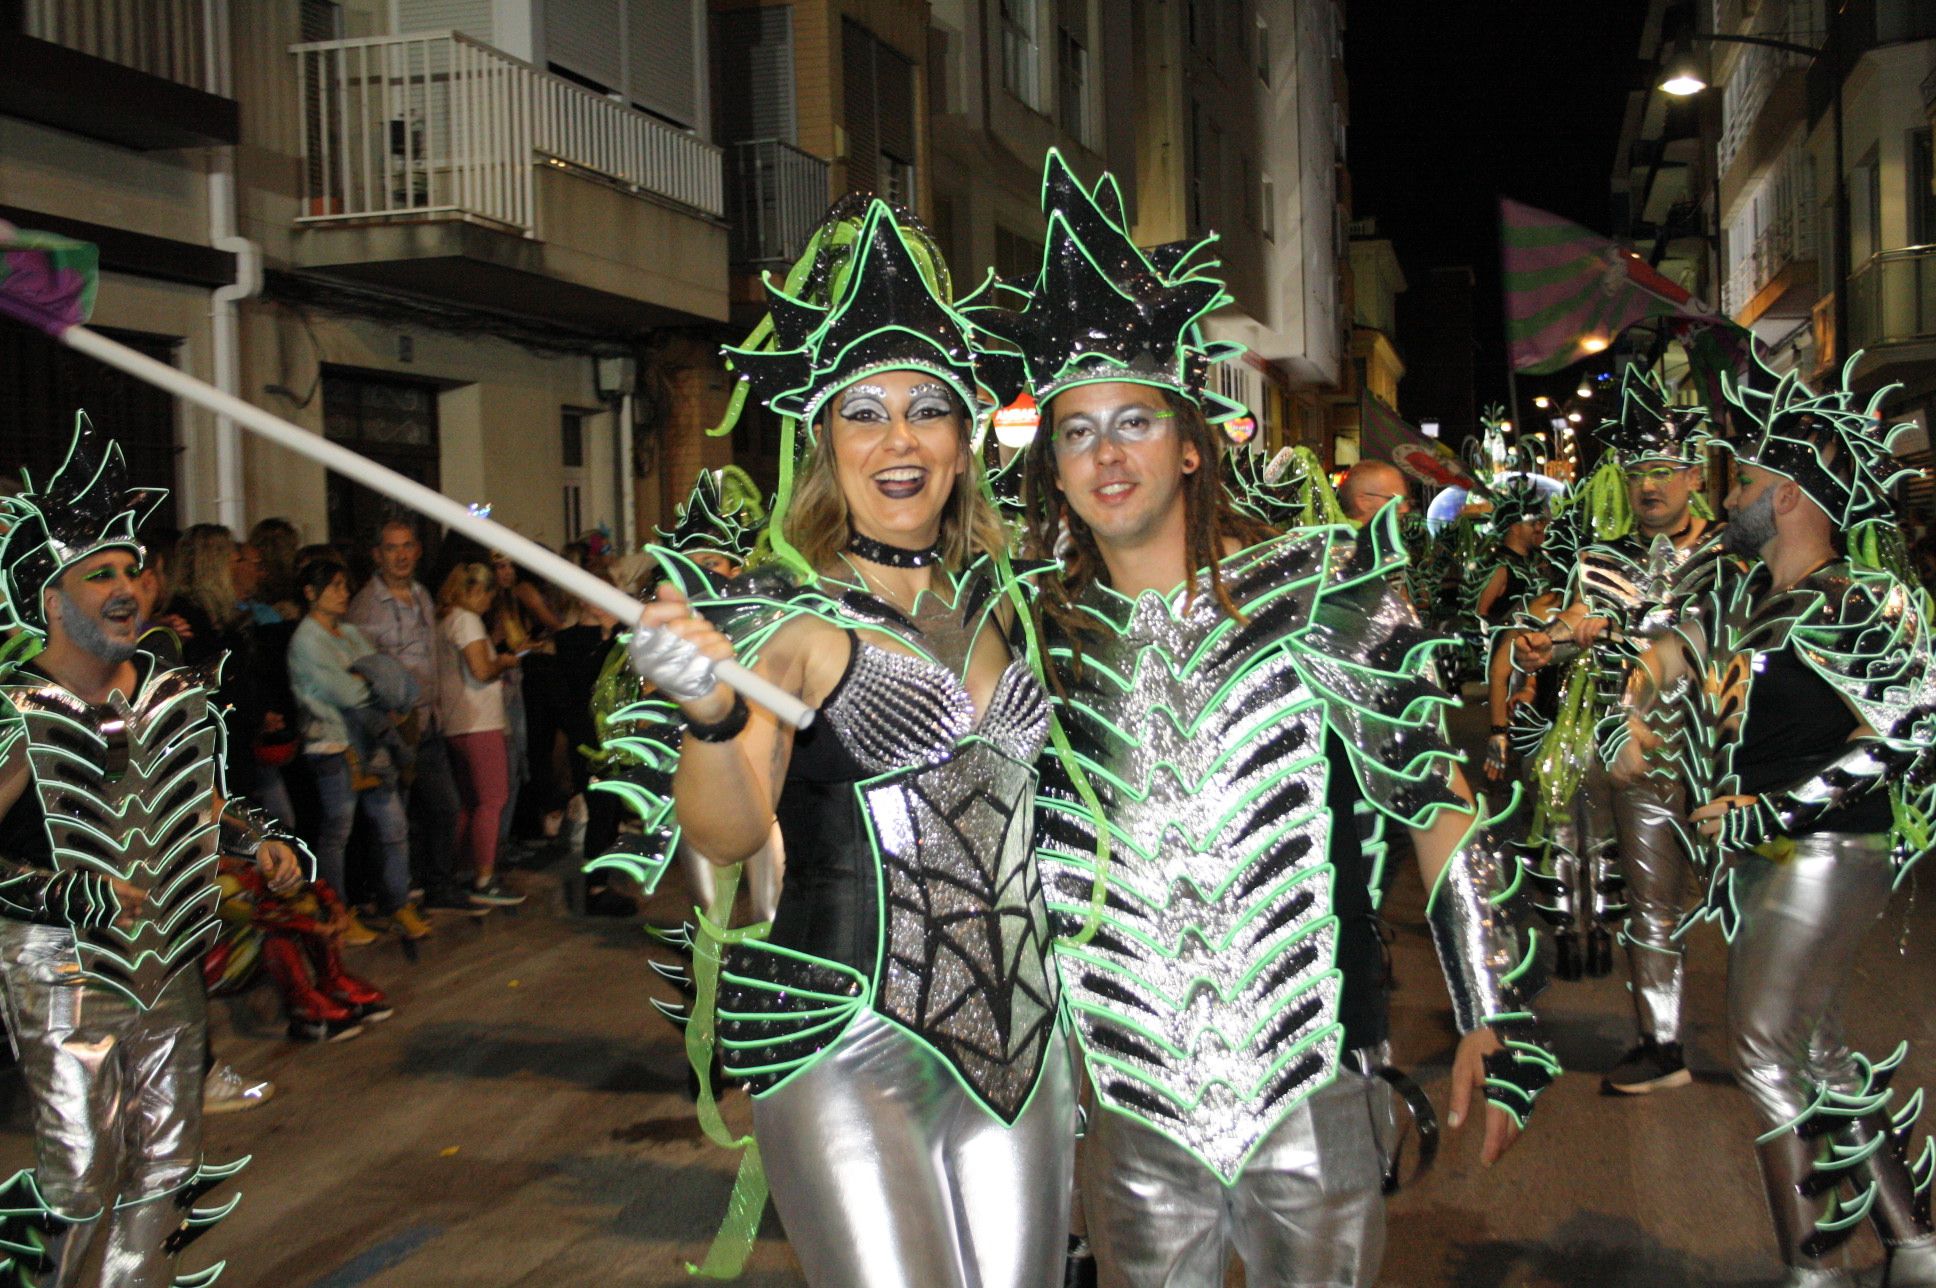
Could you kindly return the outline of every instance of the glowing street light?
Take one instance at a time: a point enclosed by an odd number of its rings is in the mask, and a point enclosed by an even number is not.
[[[1575,391],[1576,396],[1582,399],[1590,399],[1594,392],[1590,379],[1583,377],[1580,384]]]
[[[1533,405],[1537,408],[1543,410],[1550,408],[1552,405],[1552,399],[1546,394],[1536,395],[1533,401]]]

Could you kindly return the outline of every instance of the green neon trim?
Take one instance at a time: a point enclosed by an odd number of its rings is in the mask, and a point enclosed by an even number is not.
[[[1537,927],[1530,927],[1528,931],[1528,941],[1527,948],[1519,964],[1502,976],[1501,983],[1506,984],[1516,983],[1532,970],[1537,961],[1537,951],[1539,939],[1539,933]]]

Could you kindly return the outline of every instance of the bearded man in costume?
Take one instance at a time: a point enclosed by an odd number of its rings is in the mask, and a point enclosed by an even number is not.
[[[1884,432],[1878,413],[1887,389],[1861,407],[1845,387],[1817,397],[1794,376],[1767,374],[1763,389],[1729,388],[1746,429],[1725,443],[1737,465],[1725,540],[1745,565],[1718,564],[1672,631],[1642,658],[1628,740],[1617,751],[1620,774],[1647,772],[1684,780],[1699,838],[1693,849],[1708,880],[1705,914],[1719,920],[1730,943],[1727,1010],[1733,1070],[1767,1128],[1756,1142],[1788,1286],[1857,1282],[1838,1262],[1840,1244],[1868,1217],[1888,1250],[1890,1288],[1936,1285],[1936,1245],[1927,1198],[1936,1144],[1911,1165],[1907,1145],[1922,1095],[1892,1113],[1890,1082],[1907,1048],[1877,1063],[1850,1049],[1844,1023],[1857,953],[1907,866],[1929,844],[1936,681],[1927,596],[1887,567],[1898,562],[1877,539],[1894,525],[1888,490],[1905,475],[1888,448],[1903,426]]]
[[[276,890],[292,890],[303,876],[295,848],[244,802],[222,798],[222,717],[214,704],[216,667],[167,667],[136,647],[141,623],[132,583],[145,561],[135,528],[165,494],[126,486],[123,454],[81,415],[67,460],[43,488],[8,498],[0,554],[0,589],[9,626],[43,643],[35,657],[0,669],[0,970],[8,1027],[33,1104],[37,1168],[30,1183],[46,1215],[7,1237],[15,1268],[44,1285],[167,1288],[181,1247],[225,1210],[197,1211],[194,1198],[239,1168],[202,1165],[201,1118],[206,1016],[200,959],[217,934],[217,852],[251,859]],[[179,1282],[211,1283],[220,1266]]]

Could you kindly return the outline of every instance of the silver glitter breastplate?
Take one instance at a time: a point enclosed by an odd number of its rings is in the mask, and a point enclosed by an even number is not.
[[[1184,1145],[1228,1182],[1281,1117],[1336,1073],[1341,1036],[1327,785],[1325,748],[1325,706],[1296,670],[1286,639],[1310,609],[1311,594],[1294,590],[1255,611],[1256,632],[1236,625],[1204,594],[1179,618],[1154,594],[1139,599],[1124,633],[1085,648],[1080,675],[1051,647],[1069,698],[1060,704],[1068,733],[1100,796],[1113,843],[1106,904],[1098,932],[1086,945],[1058,944],[1058,964],[1100,1098]],[[1094,824],[1051,757],[1038,816],[1038,850],[1052,914],[1067,929],[1088,913],[1094,874]]]
[[[755,1095],[772,1088],[834,1041],[870,990],[872,1006],[934,1048],[992,1114],[1011,1123],[1028,1103],[1053,1040],[1058,991],[1049,962],[1048,918],[1031,846],[1035,769],[1047,732],[1047,698],[1024,661],[1006,668],[978,722],[971,697],[953,673],[940,663],[874,646],[856,637],[848,673],[821,707],[821,719],[864,775],[852,788],[873,845],[884,931],[871,974],[751,940],[736,949],[723,976],[719,1018],[730,1070],[747,1070]]]
[[[3,691],[21,718],[32,775],[56,869],[115,879],[148,891],[139,916],[132,925],[74,926],[77,960],[85,977],[123,992],[144,1008],[152,1005],[178,972],[194,969],[216,933],[218,829],[212,814],[221,732],[210,698],[216,681],[211,668],[175,668],[153,674],[130,703],[117,694],[100,707],[87,704],[57,684],[9,685]]]

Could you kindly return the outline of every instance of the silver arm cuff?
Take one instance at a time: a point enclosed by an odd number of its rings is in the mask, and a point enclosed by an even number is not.
[[[1530,1019],[1530,1001],[1546,983],[1529,933],[1522,929],[1521,906],[1525,884],[1516,845],[1485,819],[1483,801],[1470,829],[1442,871],[1427,904],[1427,923],[1451,995],[1456,1025],[1462,1034],[1505,1021]]]
[[[265,841],[276,841],[289,845],[302,860],[306,878],[313,879],[316,861],[301,840],[253,803],[242,797],[231,797],[226,801],[219,820],[221,853],[229,856],[250,859],[254,859]]]
[[[1819,769],[1815,774],[1767,797],[1782,833],[1793,836],[1806,831],[1813,823],[1827,813],[1852,803],[1908,772],[1925,751],[1922,747],[1904,746],[1885,739],[1870,737],[1850,742],[1842,754]]]

